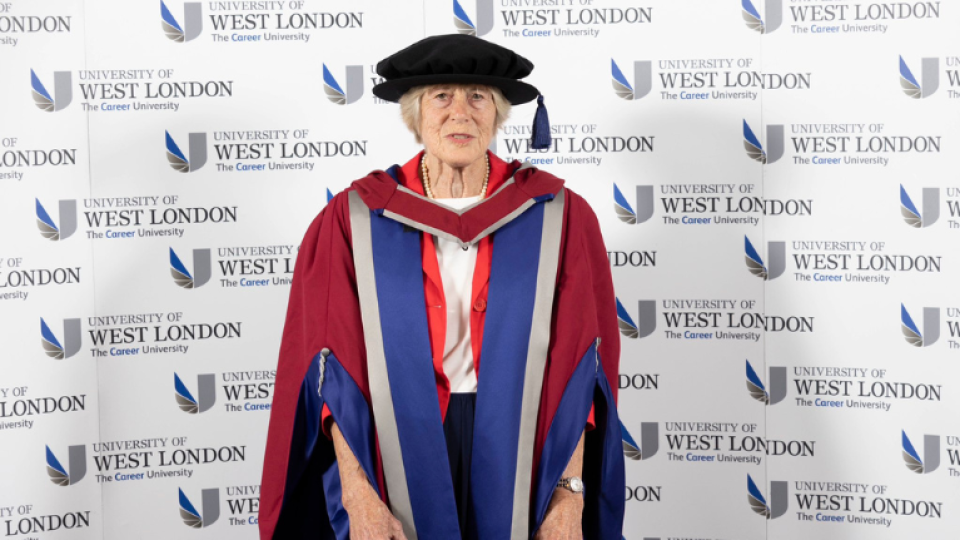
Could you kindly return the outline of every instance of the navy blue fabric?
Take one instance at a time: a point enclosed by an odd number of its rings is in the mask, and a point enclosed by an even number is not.
[[[451,393],[444,424],[444,434],[446,439],[448,456],[456,501],[458,519],[463,540],[473,540],[477,538],[476,519],[470,494],[470,468],[472,460],[472,453],[476,399],[476,393]]]
[[[340,484],[335,452],[331,442],[323,436],[320,430],[320,419],[323,403],[327,404],[345,439],[374,487],[378,491],[374,466],[376,452],[371,413],[364,396],[333,354],[327,355],[322,395],[318,395],[320,355],[316,354],[301,384],[291,445],[283,505],[274,538],[299,539],[347,540],[349,536],[349,523],[340,498]]]
[[[531,329],[540,251],[544,204],[536,204],[496,232],[494,237],[486,320],[480,363],[472,471],[472,478],[484,478],[482,483],[474,482],[471,487],[478,524],[479,537],[485,539],[510,538],[519,435],[520,414],[527,353]]]
[[[586,486],[595,486],[587,489],[583,519],[584,538],[588,540],[599,539],[605,540],[609,539],[614,540],[622,538],[623,519],[625,507],[625,467],[619,419],[615,401],[601,362],[597,371],[597,386],[594,395],[596,429],[587,433],[584,458],[584,471],[583,478]]]
[[[446,459],[442,420],[437,394],[426,314],[419,232],[405,227],[400,223],[371,212],[371,236],[383,343],[408,490],[418,536],[425,539],[456,538],[460,537],[451,478],[446,467],[436,467]]]

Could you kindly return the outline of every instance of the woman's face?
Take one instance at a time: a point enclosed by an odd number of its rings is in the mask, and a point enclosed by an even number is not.
[[[484,157],[486,151],[495,132],[496,107],[489,89],[482,86],[452,85],[437,85],[429,87],[421,99],[421,137],[427,152],[448,166],[456,168],[463,168]]]

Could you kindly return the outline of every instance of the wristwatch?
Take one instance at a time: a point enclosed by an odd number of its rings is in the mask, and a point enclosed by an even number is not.
[[[575,493],[582,494],[584,490],[584,484],[581,478],[575,476],[573,477],[563,478],[558,482],[557,487],[559,488],[563,488]]]

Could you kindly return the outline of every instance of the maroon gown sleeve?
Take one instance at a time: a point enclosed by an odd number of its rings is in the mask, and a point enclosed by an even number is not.
[[[611,272],[598,220],[590,205],[580,196],[566,188],[564,215],[554,308],[551,342],[541,401],[540,415],[537,427],[534,472],[552,422],[567,384],[581,358],[595,340],[600,337],[599,354],[607,380],[616,400],[619,369],[620,341],[616,313],[616,303]]]
[[[305,233],[297,256],[281,343],[262,474],[259,522],[261,538],[272,538],[279,516],[284,495],[293,427],[301,383],[313,357],[323,348],[330,348],[369,402],[364,343],[351,246],[348,197],[345,191],[334,197],[312,222]],[[382,487],[382,473],[377,463],[377,473]]]

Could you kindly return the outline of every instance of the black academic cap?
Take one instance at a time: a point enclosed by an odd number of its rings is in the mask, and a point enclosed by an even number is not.
[[[533,86],[519,80],[529,75],[534,67],[530,61],[509,49],[474,36],[459,34],[429,36],[378,62],[376,72],[386,80],[372,88],[375,96],[396,103],[404,93],[416,86],[448,83],[461,84],[479,84],[498,88],[512,105],[526,103],[537,98],[539,91]]]

